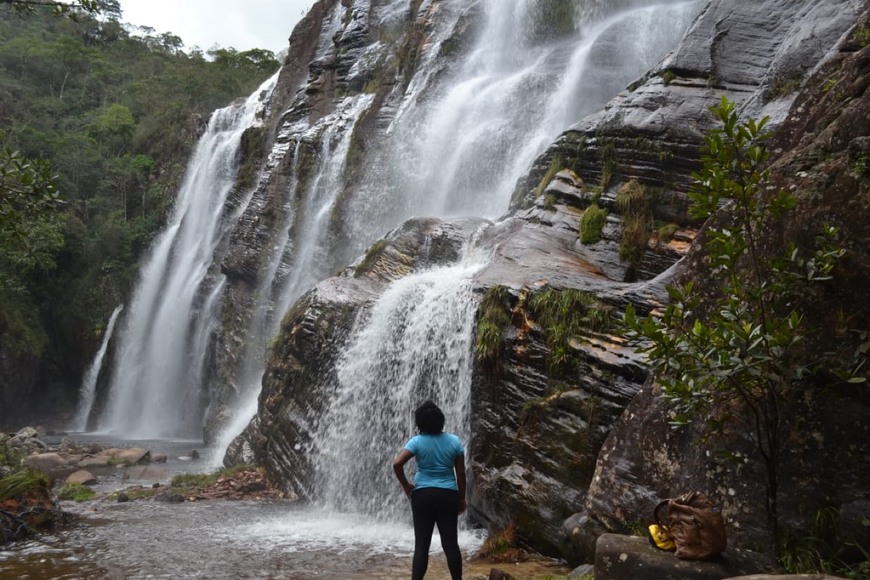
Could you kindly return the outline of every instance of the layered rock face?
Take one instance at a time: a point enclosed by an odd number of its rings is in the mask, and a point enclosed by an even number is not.
[[[334,399],[339,358],[392,282],[479,253],[487,257],[471,276],[477,308],[470,401],[470,513],[475,521],[495,528],[515,524],[521,539],[542,552],[562,556],[562,522],[585,506],[612,530],[647,517],[652,501],[675,492],[706,468],[706,455],[691,434],[675,435],[666,429],[667,412],[646,380],[644,364],[615,334],[612,320],[629,301],[645,314],[661,306],[678,261],[689,251],[700,225],[688,220],[686,196],[704,132],[713,125],[707,107],[724,95],[738,103],[744,116],[772,115],[775,126],[794,123],[794,88],[826,58],[832,58],[839,39],[854,23],[856,2],[762,1],[750,5],[714,0],[703,7],[682,44],[655,68],[597,113],[581,120],[547,149],[517,185],[509,216],[499,221],[413,219],[375,244],[347,270],[316,285],[289,308],[271,349],[256,417],[229,449],[227,462],[255,460],[287,491],[318,499],[313,436]],[[378,179],[361,168],[380,168],[378,141],[405,105],[404,88],[424,80],[413,74],[415,63],[461,53],[474,37],[481,2],[459,11],[454,3],[429,1],[418,4],[406,29],[396,3],[343,2],[347,11],[336,11],[337,2],[320,1],[290,40],[308,48],[292,53],[278,86],[288,93],[302,83],[293,97],[276,97],[276,148],[261,151],[267,167],[246,204],[233,248],[222,265],[231,287],[220,343],[221,369],[241,352],[252,315],[247,307],[261,291],[262,249],[271,247],[277,227],[304,231],[315,217],[302,193],[309,185],[331,179],[316,166],[323,151],[344,151],[345,162],[337,169],[350,185],[339,189],[348,200],[311,234],[328,236],[319,247],[337,249],[310,257],[319,273],[333,271],[377,238],[371,231],[348,226],[380,213],[384,224],[402,211],[388,203],[364,204]],[[385,40],[404,30],[399,49],[387,57],[362,41],[376,35]],[[728,515],[745,527],[757,519],[751,503],[734,504]],[[233,398],[226,392],[215,393],[210,421],[217,423],[221,407]],[[301,54],[313,54],[305,83],[296,67]],[[277,280],[285,282],[300,262],[279,263]],[[223,384],[242,389],[239,376],[225,376]],[[433,65],[429,80],[449,72]],[[714,487],[719,493],[741,489],[733,485]],[[432,38],[451,39],[439,45],[434,52]],[[385,65],[392,75],[372,74]],[[289,204],[280,192],[296,192]],[[860,159],[860,143],[850,145]],[[349,231],[361,235],[348,244]],[[356,120],[342,127],[340,118]]]
[[[771,167],[775,186],[795,192],[799,204],[790,219],[764,241],[772,247],[785,247],[788,240],[805,245],[825,223],[840,228],[839,242],[846,252],[831,282],[810,306],[805,322],[814,329],[813,348],[829,354],[866,352],[868,319],[865,291],[868,281],[867,225],[869,204],[867,174],[863,163],[868,139],[867,92],[870,59],[866,39],[868,12],[860,14],[854,29],[802,85],[787,116],[774,135],[770,147],[780,155]],[[681,490],[705,489],[716,494],[729,521],[729,533],[736,544],[762,546],[770,539],[764,515],[765,476],[748,434],[733,428],[706,446],[697,446],[704,424],[680,434],[668,426],[667,406],[655,384],[649,383],[633,401],[603,446],[586,504],[591,514],[611,527],[649,515],[650,505]],[[787,441],[780,468],[780,514],[784,527],[802,533],[808,521],[822,513],[835,513],[825,540],[834,545],[866,545],[868,538],[855,519],[867,516],[867,436],[868,398],[866,386],[845,384],[835,388],[809,388],[795,407],[788,409]],[[700,247],[683,262],[678,280],[714,279]],[[836,331],[840,317],[849,317],[848,332]],[[736,453],[752,459],[746,463],[724,460]]]

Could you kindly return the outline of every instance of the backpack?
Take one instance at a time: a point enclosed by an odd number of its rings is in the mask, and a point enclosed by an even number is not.
[[[676,550],[675,554],[678,558],[690,560],[703,560],[718,556],[725,548],[727,543],[723,517],[720,508],[705,494],[698,492],[690,492],[676,498],[666,499],[659,503],[654,510],[653,519],[658,527],[673,539]],[[663,520],[661,512],[664,507],[668,507]]]

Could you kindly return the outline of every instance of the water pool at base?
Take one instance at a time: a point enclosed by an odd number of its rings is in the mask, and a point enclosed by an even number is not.
[[[414,534],[410,524],[380,523],[359,515],[330,513],[286,501],[212,501],[173,504],[144,501],[121,503],[102,501],[62,504],[64,509],[75,514],[79,522],[55,535],[0,549],[0,578],[38,579],[121,578],[170,578],[397,579],[409,577]],[[465,561],[465,578],[486,578],[494,565],[526,579],[567,573],[567,569],[554,562],[543,560],[516,565]],[[436,533],[427,579],[450,578]],[[460,544],[467,560],[483,542],[480,530],[460,533]]]

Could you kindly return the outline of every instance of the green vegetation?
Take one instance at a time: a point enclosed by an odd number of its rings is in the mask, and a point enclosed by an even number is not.
[[[59,500],[63,500],[79,502],[86,501],[94,498],[96,494],[92,489],[84,485],[76,483],[68,483],[61,487],[57,492],[57,497]]]
[[[247,464],[242,464],[237,466],[221,468],[211,474],[181,474],[174,477],[170,483],[170,491],[174,493],[178,493],[182,495],[194,495],[216,483],[220,478],[231,477],[245,471],[256,470],[255,466]]]
[[[562,170],[564,166],[562,160],[558,155],[552,159],[549,167],[547,171],[541,179],[535,190],[535,197],[537,198],[541,197],[547,187],[552,181],[557,173]]]
[[[27,469],[23,469],[0,479],[0,501],[16,498],[22,495],[35,490],[46,491],[50,486],[50,479],[44,474]]]
[[[169,33],[155,34],[152,29],[121,26],[119,4],[111,0],[79,2],[85,11],[33,3],[0,3],[0,187],[0,341],[4,355],[41,359],[48,374],[42,381],[56,390],[42,393],[43,401],[68,405],[109,313],[128,295],[137,273],[139,260],[164,221],[189,156],[210,113],[252,90],[279,66],[271,52],[258,49],[241,52],[231,48],[184,52],[181,39]],[[255,159],[261,137],[250,133],[246,159]],[[256,174],[249,166],[245,174],[249,180]],[[56,18],[56,8],[71,17]]]
[[[646,251],[648,243],[652,233],[653,215],[653,204],[652,197],[645,186],[635,180],[631,180],[623,185],[617,193],[615,203],[622,215],[623,226],[621,235],[619,256],[621,261],[627,261],[634,270],[640,265]]]
[[[377,262],[382,253],[387,246],[387,242],[384,240],[379,240],[370,246],[360,264],[354,269],[354,277],[359,278],[366,274]]]
[[[598,139],[600,144],[598,153],[601,165],[601,172],[600,185],[603,189],[607,189],[612,183],[619,171],[615,142],[612,137],[600,136]]]
[[[511,320],[511,297],[509,289],[504,286],[493,286],[487,290],[482,299],[478,312],[478,318],[475,342],[475,355],[482,365],[485,371],[494,376],[497,371],[502,347],[503,335]]]
[[[603,331],[610,327],[613,308],[587,293],[572,289],[559,290],[552,288],[547,288],[533,296],[528,303],[530,312],[540,324],[545,334],[549,351],[548,364],[550,375],[557,379],[565,376],[576,368],[576,362],[569,340],[584,333]]]
[[[860,383],[866,379],[854,376],[863,364],[863,355],[855,358],[854,366],[844,369],[840,362],[807,352],[806,340],[812,331],[804,325],[803,309],[820,284],[831,278],[832,269],[844,252],[836,243],[837,229],[822,226],[811,249],[803,250],[792,245],[779,253],[772,250],[762,237],[775,229],[797,202],[789,192],[770,190],[764,129],[767,120],[739,123],[733,104],[724,99],[711,109],[723,126],[706,134],[702,157],[703,167],[690,194],[693,214],[700,219],[714,216],[723,201],[730,203],[729,223],[720,216],[708,222],[705,247],[716,279],[712,295],[694,291],[693,283],[669,287],[670,302],[661,317],[638,318],[630,305],[624,315],[629,337],[639,342],[672,409],[672,424],[676,429],[699,419],[710,436],[718,433],[723,424],[741,424],[752,437],[766,474],[766,504],[773,545],[778,529],[778,493],[780,457],[787,432],[787,410],[799,402],[814,375],[832,377],[841,382]]]
[[[584,211],[580,221],[580,242],[585,245],[593,244],[599,242],[601,239],[608,212],[597,204],[596,197],[593,201]]]
[[[782,78],[778,77],[773,80],[769,93],[769,99],[774,100],[785,97],[796,92],[800,88],[801,80],[800,78]]]
[[[673,223],[664,223],[657,228],[655,233],[658,240],[662,243],[666,243],[670,242],[678,229],[678,225]]]
[[[661,74],[662,81],[666,86],[675,80],[676,76],[675,72],[670,69],[665,69]]]
[[[824,574],[840,577],[861,580],[870,577],[870,554],[867,546],[862,546],[853,541],[835,541],[837,534],[837,521],[839,514],[835,508],[820,509],[802,530],[787,530],[780,541],[780,562],[789,574]],[[870,520],[864,519],[863,526],[870,526]]]

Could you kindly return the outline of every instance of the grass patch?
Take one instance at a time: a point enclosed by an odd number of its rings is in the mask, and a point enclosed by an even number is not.
[[[57,495],[58,499],[62,500],[80,502],[89,500],[95,497],[96,494],[93,490],[86,486],[78,483],[69,483],[64,485],[58,490]]]
[[[357,278],[361,277],[371,269],[376,263],[381,254],[388,244],[385,240],[379,240],[372,245],[367,251],[361,263],[354,271],[354,277]]]
[[[496,374],[500,359],[504,331],[510,323],[511,299],[509,289],[505,286],[493,286],[487,290],[482,299],[478,313],[478,322],[475,340],[475,354],[477,359],[482,365],[485,371],[492,375]]]
[[[553,158],[547,171],[542,178],[535,190],[535,198],[541,197],[547,187],[555,177],[557,173],[563,169],[564,167],[561,157],[557,156]]]
[[[801,80],[800,78],[784,78],[778,77],[773,80],[769,92],[769,96],[772,101],[789,95],[795,92],[800,88]]]
[[[656,235],[658,239],[661,243],[667,243],[671,241],[678,228],[677,224],[667,223],[660,226],[656,231]]]
[[[799,530],[786,530],[780,539],[779,562],[789,574],[824,574],[857,580],[870,579],[870,553],[868,547],[852,542],[834,541],[839,513],[835,508],[826,508],[817,511],[807,525]],[[870,526],[870,520],[865,519],[863,525]]]
[[[602,189],[607,189],[611,184],[617,175],[619,170],[615,144],[612,138],[604,137],[600,137],[600,141],[599,156],[601,164],[601,177],[600,184]]]
[[[646,187],[635,180],[631,180],[623,185],[617,194],[615,202],[623,218],[623,230],[621,235],[619,256],[621,260],[629,263],[633,268],[637,268],[640,264],[646,251],[648,243],[652,233],[653,215],[653,204],[652,197]]]
[[[175,493],[179,493],[185,495],[196,493],[215,484],[220,478],[231,477],[245,471],[256,470],[255,466],[247,464],[243,464],[232,467],[222,468],[209,474],[181,474],[174,477],[170,483],[170,490]]]
[[[45,474],[33,471],[28,469],[24,469],[0,479],[0,501],[12,499],[31,491],[47,491],[50,487],[50,479]]]
[[[604,227],[608,213],[605,209],[599,207],[597,203],[593,202],[583,213],[580,222],[580,229],[579,236],[581,244],[587,245],[596,243],[601,240]]]
[[[530,298],[529,307],[532,314],[538,321],[545,335],[549,351],[548,360],[548,368],[551,375],[555,377],[563,376],[575,369],[577,362],[569,343],[570,339],[580,335],[584,332],[595,332],[607,330],[612,324],[613,307],[602,302],[590,294],[574,289],[557,290],[552,288],[548,288]]]
[[[495,532],[491,532],[489,536],[480,549],[477,556],[495,563],[519,562],[525,560],[525,554],[518,546],[518,539],[516,533],[516,527],[512,522],[505,529]]]

